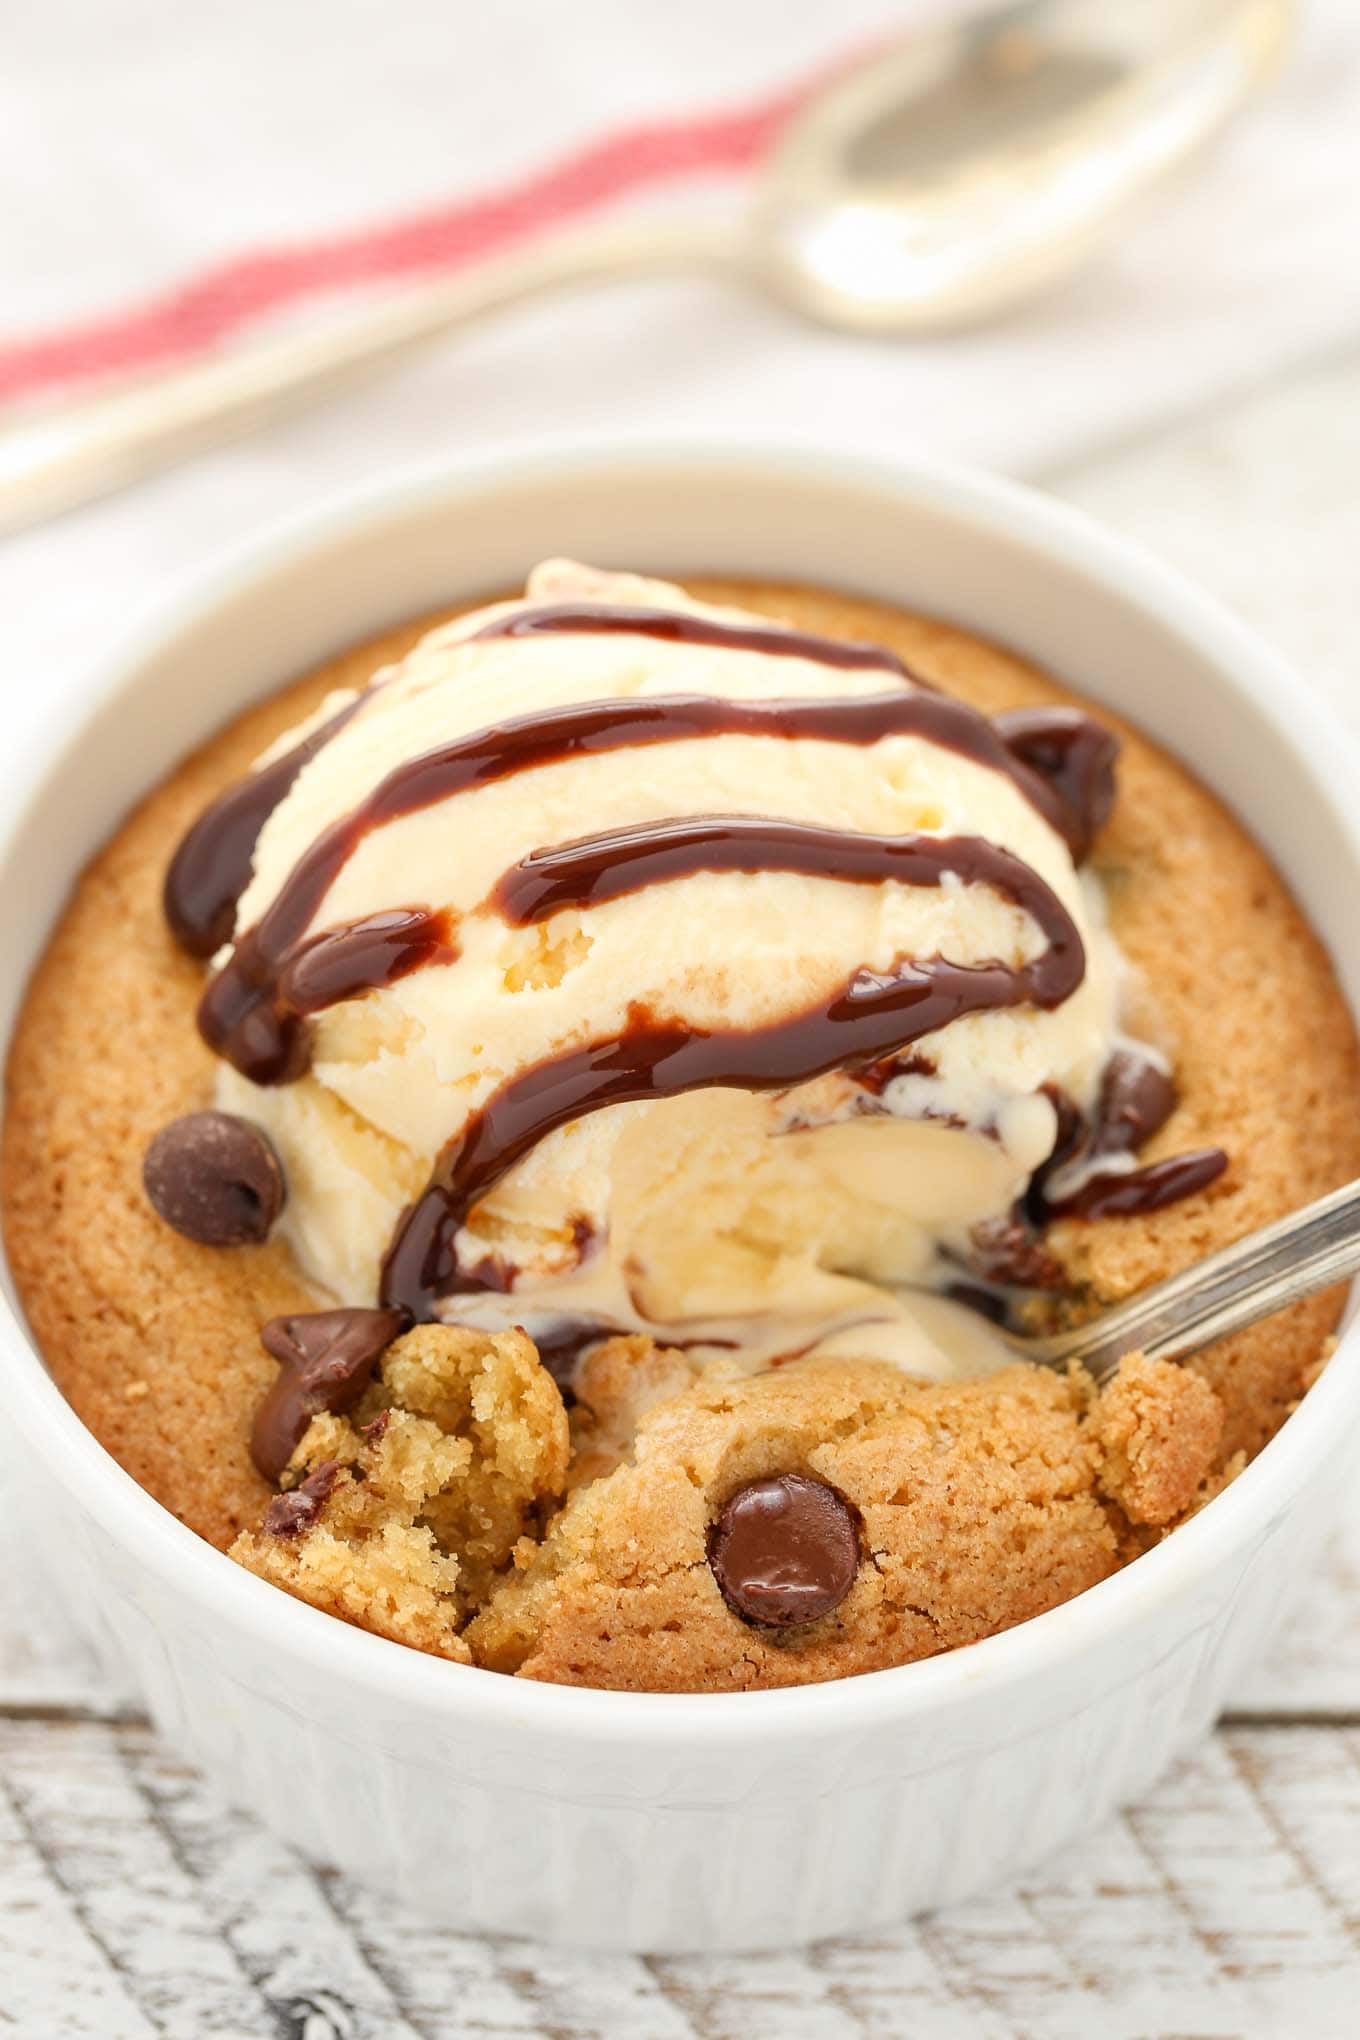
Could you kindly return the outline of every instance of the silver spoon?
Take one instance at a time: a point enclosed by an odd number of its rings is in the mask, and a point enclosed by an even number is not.
[[[758,288],[810,319],[845,332],[919,334],[991,316],[1059,278],[1103,240],[1133,201],[1216,133],[1270,68],[1285,40],[1296,5],[1292,0],[1024,0],[967,24],[924,29],[828,88],[792,122],[762,170],[747,216],[736,225],[646,223],[569,232],[488,261],[467,274],[431,281],[338,326],[203,361],[97,398],[51,410],[0,433],[0,533],[38,522],[343,389],[455,327],[519,301],[568,286],[700,268]]]
[[[1078,1360],[1100,1384],[1112,1378],[1122,1357],[1137,1350],[1152,1358],[1178,1360],[1360,1271],[1360,1182],[1353,1182],[1276,1223],[1254,1233],[1072,1331],[1048,1338],[1024,1338],[1003,1333],[1019,1354],[1034,1363],[1061,1369]]]

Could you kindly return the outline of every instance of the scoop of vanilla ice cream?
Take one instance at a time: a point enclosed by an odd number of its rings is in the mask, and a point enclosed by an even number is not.
[[[475,1205],[458,1245],[461,1264],[494,1259],[510,1289],[447,1299],[450,1317],[538,1326],[575,1314],[762,1358],[819,1343],[885,1353],[926,1374],[985,1362],[986,1331],[945,1305],[919,1305],[900,1290],[938,1279],[942,1254],[980,1222],[1003,1217],[1053,1143],[1056,1119],[1045,1085],[1089,1103],[1115,1038],[1119,966],[1094,881],[1078,873],[1065,842],[1006,775],[918,736],[891,736],[874,745],[727,733],[563,759],[479,786],[370,831],[340,870],[310,925],[315,932],[398,906],[449,910],[458,956],[316,1014],[310,1072],[294,1083],[261,1089],[222,1064],[218,1102],[266,1128],[288,1174],[287,1236],[307,1276],[341,1302],[371,1302],[392,1230],[448,1143],[501,1085],[561,1052],[624,1032],[637,1007],[712,1030],[763,1027],[827,1000],[862,968],[887,973],[905,957],[1022,963],[1043,941],[1024,912],[981,884],[849,884],[787,872],[702,872],[518,928],[491,898],[499,878],[528,853],[612,828],[678,817],[749,814],[883,835],[981,836],[1032,866],[1073,916],[1087,950],[1085,981],[1053,1012],[1026,1006],[967,1015],[914,1046],[922,1067],[895,1077],[877,1097],[839,1073],[772,1095],[723,1088],[608,1106],[548,1134]],[[434,746],[533,712],[596,700],[683,694],[742,699],[882,695],[892,677],[791,656],[628,633],[474,637],[504,604],[437,628],[371,687],[358,711],[305,767],[262,831],[236,932],[253,926],[321,831],[356,808],[386,774]],[[524,601],[651,605],[715,616],[672,585],[552,561],[533,571]]]

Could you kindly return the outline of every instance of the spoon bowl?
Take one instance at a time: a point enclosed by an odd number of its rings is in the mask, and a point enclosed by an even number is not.
[[[1124,212],[1219,131],[1279,58],[1294,14],[1293,0],[1145,0],[1117,9],[1071,0],[1030,0],[972,22],[922,33],[842,79],[792,122],[766,164],[749,221],[750,260],[768,288],[801,313],[836,329],[888,333],[931,332],[992,317],[1067,273],[1102,244]]]

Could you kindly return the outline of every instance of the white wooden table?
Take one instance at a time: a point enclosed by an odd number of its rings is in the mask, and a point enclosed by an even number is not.
[[[1241,1690],[1214,1740],[1139,1806],[1014,1890],[886,1934],[824,1945],[803,1955],[637,1960],[487,1941],[404,1919],[379,1895],[310,1868],[223,1802],[156,1741],[131,1702],[64,1628],[0,1494],[0,2032],[31,2040],[142,2040],[149,2035],[431,2040],[474,2034],[656,2040],[1127,2040],[1335,2040],[1360,2034],[1360,1478],[1354,1507],[1323,1573],[1299,1583],[1299,1604],[1270,1658]],[[1358,727],[1360,699],[1353,677],[1360,528],[1360,354],[1329,362],[1081,471],[1050,478],[1057,491],[1171,558],[1266,630]]]

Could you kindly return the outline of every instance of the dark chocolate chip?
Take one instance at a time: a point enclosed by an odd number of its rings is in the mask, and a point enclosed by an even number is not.
[[[314,1525],[333,1489],[340,1470],[339,1461],[330,1460],[320,1463],[294,1490],[275,1496],[266,1510],[262,1527],[265,1534],[281,1537],[297,1536]]]
[[[1102,1156],[1133,1152],[1165,1125],[1177,1103],[1177,1088],[1170,1074],[1147,1056],[1120,1049],[1110,1057],[1103,1074],[1092,1140],[1093,1151]]]
[[[732,1495],[725,1505],[710,1537],[709,1563],[724,1598],[737,1615],[750,1622],[783,1626],[805,1625],[831,1612],[845,1599],[856,1577],[860,1554],[857,1519],[850,1505],[830,1486],[801,1474],[788,1473],[752,1482]]]
[[[1220,1149],[1197,1150],[1131,1171],[1099,1168],[1104,1161],[1130,1156],[1167,1123],[1178,1101],[1175,1082],[1159,1063],[1134,1049],[1119,1049],[1105,1066],[1094,1115],[1088,1128],[1077,1118],[1075,1134],[1069,1114],[1074,1109],[1060,1093],[1050,1092],[1059,1111],[1059,1132],[1053,1155],[1034,1176],[1023,1207],[1030,1223],[1039,1227],[1056,1218],[1093,1218],[1147,1214],[1207,1187],[1227,1166],[1227,1155]],[[1084,1165],[1076,1188],[1062,1195],[1062,1171],[1072,1161]]]
[[[333,1310],[275,1318],[262,1327],[261,1339],[267,1351],[280,1363],[280,1375],[259,1407],[252,1432],[251,1457],[265,1479],[277,1481],[314,1415],[323,1412],[339,1413],[353,1407],[367,1386],[378,1358],[410,1321],[400,1309],[337,1308]]]
[[[159,1217],[183,1235],[204,1245],[227,1246],[264,1241],[284,1206],[285,1188],[282,1169],[271,1145],[260,1130],[242,1118],[222,1112],[206,1111],[183,1116],[162,1129],[149,1144],[142,1167],[145,1193]]]
[[[985,1281],[1008,1287],[1049,1290],[1065,1287],[1068,1277],[1062,1264],[1050,1253],[1026,1216],[1023,1205],[1016,1205],[1008,1218],[980,1222],[972,1228],[969,1239],[975,1270]]]
[[[1228,1167],[1228,1154],[1216,1147],[1187,1152],[1126,1173],[1106,1172],[1091,1176],[1078,1191],[1055,1208],[1058,1216],[1090,1219],[1149,1214],[1202,1191],[1215,1181]]]

